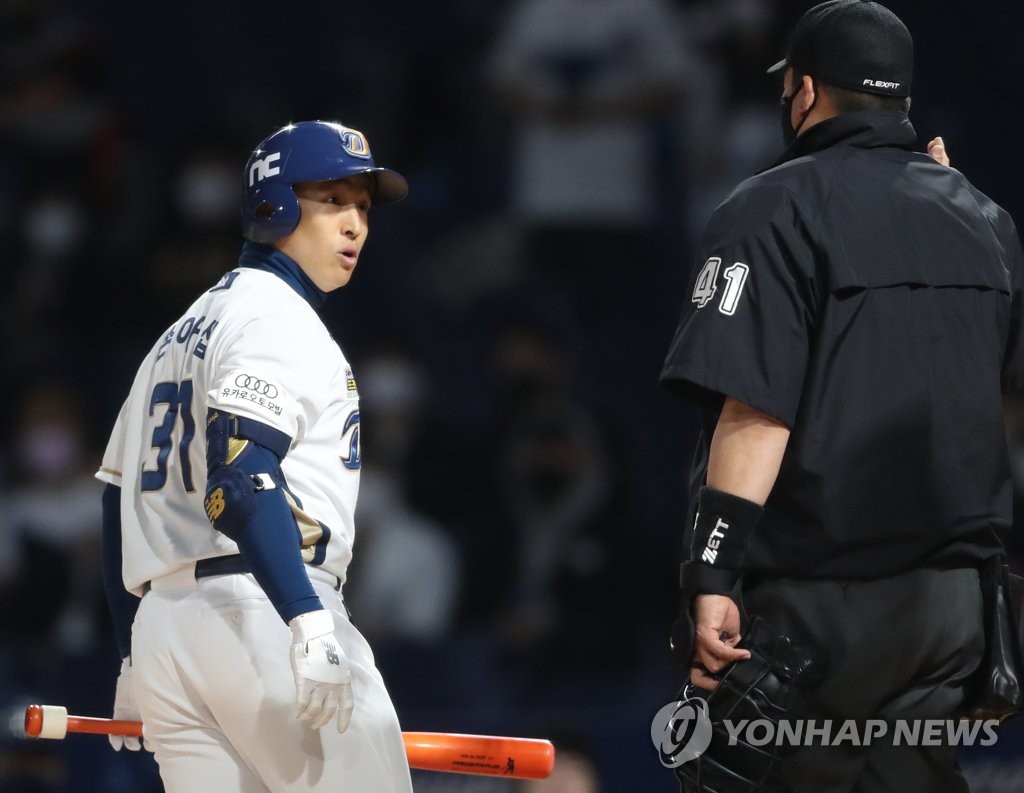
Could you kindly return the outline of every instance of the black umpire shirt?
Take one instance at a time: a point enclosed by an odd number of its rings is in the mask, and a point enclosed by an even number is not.
[[[780,472],[743,566],[752,573],[855,579],[886,575],[917,567],[970,564],[1000,551],[994,530],[1008,529],[1012,516],[1012,481],[1002,415],[1002,393],[1024,385],[1021,271],[1024,259],[1012,218],[957,171],[910,149],[917,137],[906,114],[896,112],[863,112],[842,115],[815,125],[788,149],[780,164],[741,183],[715,211],[701,240],[680,321],[660,378],[665,385],[700,405],[703,425],[693,470],[691,505],[705,480],[710,439],[726,395],[777,418],[792,430]]]

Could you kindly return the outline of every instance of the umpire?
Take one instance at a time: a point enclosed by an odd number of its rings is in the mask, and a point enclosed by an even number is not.
[[[912,150],[917,135],[908,118],[914,47],[909,31],[893,13],[874,1],[830,0],[808,10],[794,29],[787,58],[769,70],[782,76],[781,123],[787,147],[777,165],[741,183],[714,212],[700,243],[681,318],[660,378],[665,386],[699,406],[703,423],[691,479],[692,528],[686,535],[681,624],[693,626],[682,642],[694,686],[714,690],[720,671],[750,656],[740,645],[741,608],[811,648],[824,662],[824,676],[813,692],[809,716],[821,719],[948,719],[963,713],[986,648],[979,568],[1005,552],[997,534],[1011,525],[1011,476],[1002,415],[1002,394],[1023,385],[1021,248],[1011,217],[958,172]],[[968,790],[951,746],[894,746],[889,742],[803,748],[793,790],[817,793]]]

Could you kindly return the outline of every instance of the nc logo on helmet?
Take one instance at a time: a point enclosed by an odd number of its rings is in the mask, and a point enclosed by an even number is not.
[[[667,768],[676,768],[702,755],[710,745],[712,736],[712,725],[706,701],[700,698],[693,697],[682,701],[672,702],[662,707],[653,718],[651,728],[651,736],[654,746],[658,749],[660,762]]]
[[[278,161],[281,156],[281,152],[275,152],[254,161],[249,170],[249,176],[248,183],[251,188],[256,181],[262,181],[269,177],[280,174],[280,166],[272,166],[272,164]]]
[[[367,139],[363,134],[357,130],[346,128],[341,128],[340,133],[341,144],[344,150],[350,155],[361,158],[369,158],[371,155]]]

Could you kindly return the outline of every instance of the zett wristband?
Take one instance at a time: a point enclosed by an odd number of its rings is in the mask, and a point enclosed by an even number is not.
[[[763,508],[752,501],[705,486],[700,490],[689,561],[724,570],[739,571],[750,539],[763,512]]]

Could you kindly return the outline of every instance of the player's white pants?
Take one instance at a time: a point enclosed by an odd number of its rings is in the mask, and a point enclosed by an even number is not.
[[[340,594],[318,578],[320,571],[310,571],[315,590],[336,621],[335,635],[350,661],[355,707],[348,731],[339,735],[334,720],[316,732],[296,720],[295,685],[289,658],[291,634],[251,575],[221,575],[195,580],[190,570],[154,581],[152,590],[143,597],[133,628],[132,647],[136,700],[167,793],[296,793],[315,790],[336,793],[412,793],[411,780],[397,716],[366,641],[347,618]]]

